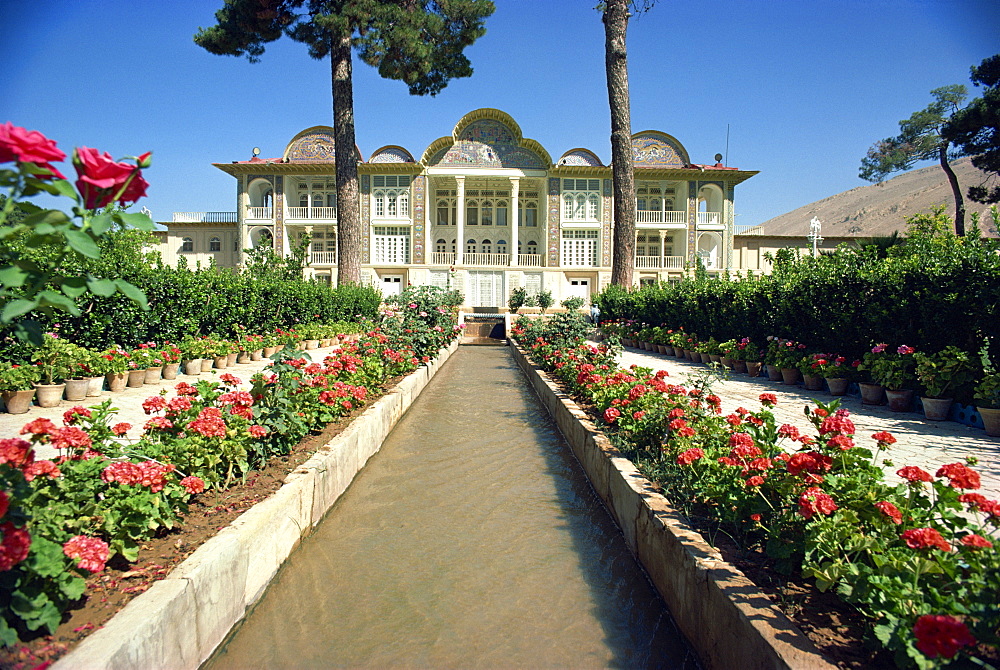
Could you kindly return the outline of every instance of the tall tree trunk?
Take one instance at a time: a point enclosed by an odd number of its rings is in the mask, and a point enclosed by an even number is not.
[[[350,33],[332,37],[331,54],[334,129],[335,136],[338,231],[337,248],[338,276],[338,286],[361,283],[361,267],[363,240],[363,230],[360,218],[358,190],[358,177],[353,100],[352,67]]]
[[[603,14],[606,42],[606,72],[610,106],[614,209],[614,227],[611,283],[627,288],[633,286],[635,239],[635,192],[630,123],[630,102],[628,86],[626,36],[629,14],[629,0],[608,0]]]
[[[957,236],[964,236],[965,232],[964,224],[965,212],[965,208],[964,199],[958,179],[947,159],[947,143],[942,143],[939,149],[939,159],[941,167],[945,172],[950,183],[953,193],[955,201],[955,232]]]

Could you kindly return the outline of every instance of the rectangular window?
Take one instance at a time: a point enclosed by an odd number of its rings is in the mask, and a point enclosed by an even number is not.
[[[373,263],[384,264],[401,264],[409,262],[410,250],[410,238],[408,228],[400,226],[375,226],[373,230]]]
[[[580,266],[593,267],[597,265],[598,251],[598,230],[563,230],[561,266]]]
[[[562,208],[562,217],[564,221],[576,221],[599,222],[601,206],[600,179],[563,179]]]

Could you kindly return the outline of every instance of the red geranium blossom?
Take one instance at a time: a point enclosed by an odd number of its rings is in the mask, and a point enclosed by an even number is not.
[[[964,545],[971,548],[993,548],[993,543],[978,534],[968,534],[960,538],[960,542]]]
[[[912,483],[921,482],[929,482],[933,480],[930,474],[917,466],[906,466],[897,471],[897,475],[904,479],[905,479]]]
[[[874,506],[895,524],[898,525],[902,523],[902,516],[900,511],[893,503],[886,501],[879,501],[881,502],[876,502]]]
[[[126,434],[132,427],[132,425],[126,422],[121,422],[114,425],[111,430],[117,436],[122,436]]]
[[[702,449],[698,448],[693,448],[683,451],[677,458],[677,463],[680,465],[688,465],[695,461],[704,457],[704,453]]]
[[[20,434],[32,434],[38,436],[51,434],[56,429],[56,425],[48,418],[38,418],[24,425],[20,431]]]
[[[110,554],[108,544],[97,538],[78,535],[67,541],[63,546],[63,552],[67,557],[80,559],[77,566],[94,574],[103,570]]]
[[[0,524],[0,573],[9,570],[15,565],[24,560],[28,555],[32,539],[25,528],[16,528],[11,522]]]
[[[953,463],[942,466],[936,473],[936,477],[948,477],[951,488],[962,489],[979,489],[981,485],[980,477],[978,473],[961,463]]]
[[[937,548],[946,552],[951,552],[952,548],[936,529],[928,527],[916,528],[905,531],[900,536],[911,549],[918,549]]]
[[[828,472],[832,466],[832,458],[818,452],[812,451],[810,452],[800,452],[791,456],[786,465],[788,472],[793,475],[798,475],[804,473],[809,473]]]
[[[621,412],[617,408],[611,407],[604,411],[603,417],[605,422],[610,424],[615,422],[621,415]]]
[[[751,487],[756,487],[760,486],[765,482],[765,478],[759,475],[755,475],[747,479],[744,486]]]
[[[829,495],[817,487],[810,487],[803,492],[799,498],[799,512],[807,519],[811,519],[814,514],[819,513],[826,515],[832,514],[838,507]]]
[[[47,476],[51,479],[55,479],[59,477],[61,473],[57,465],[50,460],[40,460],[32,463],[24,468],[23,473],[26,481],[31,482],[35,478],[39,476]]]
[[[181,479],[179,483],[183,486],[188,494],[197,494],[203,492],[205,488],[204,482],[201,478],[192,475]]]
[[[954,617],[947,615],[924,615],[918,618],[913,628],[913,632],[917,640],[916,646],[922,653],[933,658],[939,656],[950,658],[954,657],[958,650],[962,647],[976,644],[976,640],[971,634],[966,625]]]
[[[877,441],[881,445],[890,445],[896,443],[896,438],[890,433],[886,431],[879,431],[881,432],[873,433],[871,437]]]
[[[771,393],[762,393],[759,397],[760,403],[766,407],[771,407],[775,406],[777,402],[777,398],[775,394]]]
[[[7,463],[16,468],[22,468],[34,461],[34,452],[30,443],[22,439],[16,438],[5,438],[0,440],[0,464]]]

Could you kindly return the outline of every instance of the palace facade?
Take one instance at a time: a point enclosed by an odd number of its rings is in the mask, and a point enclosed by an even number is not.
[[[613,216],[612,169],[584,147],[568,150],[555,161],[540,143],[523,137],[519,126],[508,114],[496,109],[478,109],[462,117],[450,135],[436,140],[417,158],[402,146],[389,145],[376,150],[366,162],[358,151],[360,210],[365,232],[363,270],[366,281],[393,295],[409,284],[457,288],[464,293],[467,307],[504,307],[511,289],[523,286],[531,294],[550,289],[556,304],[575,294],[586,299],[610,282]],[[310,240],[308,275],[334,283],[337,270],[337,214],[333,128],[318,126],[301,131],[288,144],[282,157],[213,164],[236,179],[236,210],[229,212],[180,212],[168,223],[161,250],[169,265],[186,256],[189,266],[211,262],[224,268],[243,265],[247,249],[266,245],[286,255],[303,235]],[[724,166],[693,164],[681,142],[660,131],[643,131],[631,136],[637,192],[635,284],[674,280],[691,271],[699,258],[711,274],[733,268],[734,187],[757,173]]]

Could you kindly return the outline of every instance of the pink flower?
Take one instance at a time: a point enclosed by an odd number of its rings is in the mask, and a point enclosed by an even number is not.
[[[109,545],[97,538],[78,535],[67,541],[63,546],[63,552],[67,557],[79,559],[78,567],[93,573],[102,572],[109,557]]]
[[[148,184],[142,176],[138,166],[114,161],[108,152],[100,153],[95,149],[86,147],[79,147],[74,151],[73,163],[78,175],[76,183],[77,188],[84,199],[84,207],[88,209],[99,209],[116,200],[122,205],[134,202],[145,195],[145,191]]]
[[[48,163],[52,161],[61,161],[67,156],[56,147],[56,143],[37,131],[29,131],[24,128],[14,126],[9,122],[0,125],[0,163],[9,162],[34,163],[39,169],[29,171],[38,179],[46,180],[54,177],[64,179],[63,175],[55,168]]]
[[[188,476],[180,480],[180,484],[184,487],[187,493],[192,495],[200,493],[204,491],[205,487],[204,481],[200,478],[192,475],[193,476]]]
[[[876,345],[871,349],[871,353],[884,353],[888,346],[886,343],[880,343]]]
[[[908,355],[913,353],[916,351],[915,348],[904,345],[900,345],[897,349],[897,353],[901,355]]]

